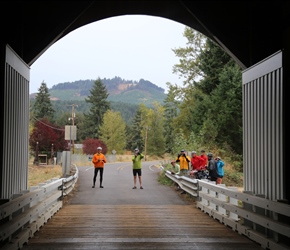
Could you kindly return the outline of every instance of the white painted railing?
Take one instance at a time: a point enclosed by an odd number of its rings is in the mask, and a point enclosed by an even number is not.
[[[202,211],[240,234],[245,236],[258,243],[265,249],[271,249],[275,250],[284,249],[290,249],[290,205],[281,202],[268,200],[258,195],[252,194],[249,192],[241,192],[235,187],[227,187],[223,184],[218,185],[217,184],[206,179],[202,180],[193,179],[183,176],[173,175],[168,171],[166,171],[165,175],[179,185],[181,189],[182,189],[196,198],[196,206]]]
[[[78,179],[78,169],[74,164],[73,166],[75,170],[74,175],[67,178],[58,178],[52,179],[44,183],[41,183],[37,186],[32,187],[29,191],[24,194],[19,195],[18,197],[1,205],[0,208],[0,248],[4,250],[16,250],[21,249],[26,242],[33,236],[35,232],[39,230],[63,205],[63,197],[67,195],[73,188]]]

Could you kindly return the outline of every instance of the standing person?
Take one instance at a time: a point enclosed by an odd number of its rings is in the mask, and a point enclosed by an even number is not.
[[[180,166],[180,174],[184,176],[188,176],[189,166],[190,161],[190,157],[186,155],[186,154],[185,150],[181,150],[176,159],[176,162],[178,162]]]
[[[192,170],[195,170],[200,171],[202,167],[202,160],[200,156],[197,156],[197,155],[196,151],[192,151],[191,162]]]
[[[141,161],[144,157],[144,155],[140,153],[138,148],[137,147],[134,151],[134,155],[132,157],[133,166],[133,170],[134,184],[133,189],[136,189],[137,179],[137,175],[139,180],[140,189],[143,189],[142,182],[142,163]]]
[[[201,165],[203,169],[206,169],[206,167],[208,163],[208,159],[205,153],[205,150],[201,150],[201,154],[200,157],[201,161]]]
[[[104,165],[107,161],[105,155],[101,153],[102,149],[103,148],[99,147],[97,149],[97,153],[93,155],[92,162],[94,165],[94,171],[93,184],[92,188],[95,188],[96,179],[98,174],[98,171],[100,171],[100,188],[105,188],[102,185],[103,177]]]
[[[201,171],[202,167],[202,158],[201,160],[200,156],[197,156],[196,151],[192,151],[191,162],[191,167],[192,167],[190,172],[190,176],[193,177],[194,177],[194,173],[196,173],[196,171]]]
[[[213,159],[213,154],[211,153],[209,153],[207,154],[208,158],[208,162],[207,169],[209,172],[209,179],[212,181],[216,181],[218,177],[217,167],[216,166],[216,162],[214,158]]]
[[[218,176],[217,181],[216,179],[216,184],[222,184],[222,179],[224,175],[224,170],[223,168],[225,164],[224,163],[219,156],[215,158],[217,168]]]

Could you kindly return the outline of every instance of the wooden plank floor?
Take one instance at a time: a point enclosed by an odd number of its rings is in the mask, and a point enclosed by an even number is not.
[[[42,227],[23,249],[90,249],[201,249],[261,249],[260,246],[208,216],[192,205],[158,205],[154,206],[134,205],[122,205],[118,206],[114,205],[70,205],[63,208]]]
[[[222,224],[203,212],[195,206],[195,202],[182,199],[180,194],[172,188],[160,185],[154,179],[151,184],[147,178],[147,186],[144,186],[144,190],[132,190],[131,183],[131,174],[127,191],[123,186],[118,189],[115,185],[121,185],[116,182],[106,185],[104,189],[92,189],[91,184],[84,181],[86,175],[84,172],[76,192],[71,200],[50,219],[29,241],[23,248],[24,250],[61,249],[98,249],[102,250],[113,249],[157,249],[161,250],[192,249],[213,249],[217,250],[228,249],[246,250],[253,249],[262,249],[259,245]],[[148,171],[148,178],[152,178],[152,173]],[[113,172],[107,179],[114,178]],[[115,192],[121,188],[122,192]],[[120,175],[118,180],[123,180]]]

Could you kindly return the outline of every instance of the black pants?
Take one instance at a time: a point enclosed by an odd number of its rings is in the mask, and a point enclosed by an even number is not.
[[[93,185],[95,185],[96,180],[98,173],[99,170],[100,172],[100,185],[102,185],[103,178],[103,174],[104,168],[95,168],[94,170]]]

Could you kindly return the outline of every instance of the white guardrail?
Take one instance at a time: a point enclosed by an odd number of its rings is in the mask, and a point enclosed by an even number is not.
[[[5,203],[0,206],[0,249],[7,250],[17,250],[22,248],[34,234],[38,230],[58,211],[63,207],[63,197],[70,193],[78,179],[78,170],[74,164],[72,170],[75,174],[66,178],[58,178],[52,179],[46,182],[30,188],[29,192],[23,194],[12,200]]]
[[[165,175],[179,185],[180,188],[196,198],[196,206],[202,211],[240,234],[245,236],[258,243],[265,249],[282,250],[290,249],[290,205],[280,202],[272,201],[248,192],[241,192],[235,187],[227,187],[223,184],[217,184],[206,179],[199,180],[177,175],[172,175],[170,171],[166,171]]]

